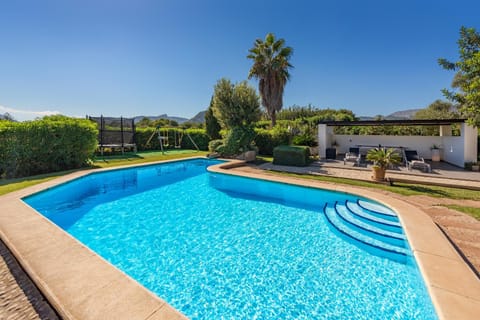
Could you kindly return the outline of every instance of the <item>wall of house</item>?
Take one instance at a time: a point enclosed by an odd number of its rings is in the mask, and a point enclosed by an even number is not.
[[[464,161],[465,163],[464,157],[465,149],[464,140],[462,136],[447,136],[443,138],[443,161],[456,165],[460,167],[464,167]]]
[[[465,162],[477,162],[478,147],[477,143],[478,129],[463,123],[461,125],[461,136],[451,136],[451,129],[448,125],[442,127],[443,136],[400,136],[378,135],[335,135],[333,132],[333,127],[328,127],[325,125],[319,125],[319,153],[320,157],[325,157],[325,148],[332,147],[332,143],[336,142],[336,148],[338,153],[347,153],[350,147],[356,147],[360,145],[401,147],[416,150],[420,156],[428,160],[431,159],[431,147],[435,144],[441,148],[441,160],[460,167],[464,167]]]
[[[463,123],[461,127],[461,135],[465,137],[464,142],[464,162],[477,162],[478,152],[478,141],[477,143],[478,135],[478,129],[464,123]]]
[[[427,159],[431,159],[431,148],[434,144],[438,146],[442,145],[442,137],[438,136],[400,136],[378,135],[335,135],[335,139],[337,143],[337,149],[339,153],[344,153],[349,151],[349,147],[355,147],[359,145],[377,146],[379,145],[387,147],[400,147],[417,150],[419,156]]]

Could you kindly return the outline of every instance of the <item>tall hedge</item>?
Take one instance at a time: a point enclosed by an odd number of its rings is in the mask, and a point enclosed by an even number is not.
[[[18,122],[0,121],[0,175],[9,178],[20,177],[78,168],[86,164],[88,159],[92,156],[97,144],[97,137],[98,131],[95,123],[85,119],[77,119],[60,116],[52,116],[39,120],[24,122]]]
[[[195,149],[195,147],[187,135],[188,133],[200,150],[208,150],[209,137],[206,133],[205,129],[186,129],[186,130],[174,128],[167,128],[163,129],[160,129],[160,135],[167,138],[168,143],[165,143],[165,149],[175,148],[176,145],[183,149]],[[158,134],[155,134],[148,145],[147,144],[148,140],[156,130],[150,127],[148,128],[136,128],[136,142],[138,151],[151,150],[160,150],[160,144],[158,138]]]
[[[266,155],[273,155],[273,149],[280,145],[288,145],[290,141],[290,134],[287,129],[279,129],[275,128],[270,130],[264,129],[255,129],[256,135],[254,139],[255,144],[259,150],[259,154]]]

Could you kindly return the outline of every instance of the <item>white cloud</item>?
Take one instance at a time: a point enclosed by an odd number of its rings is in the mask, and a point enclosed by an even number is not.
[[[54,111],[48,110],[42,111],[26,110],[22,110],[11,108],[6,107],[0,105],[0,114],[7,113],[9,113],[15,120],[22,121],[33,120],[36,118],[45,116],[50,115],[59,114],[62,112],[58,111]]]

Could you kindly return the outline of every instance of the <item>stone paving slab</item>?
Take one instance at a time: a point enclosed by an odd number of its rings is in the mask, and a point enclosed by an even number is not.
[[[57,314],[23,270],[15,258],[2,241],[0,241],[0,319],[23,319],[27,320],[46,319],[56,320],[60,318]]]

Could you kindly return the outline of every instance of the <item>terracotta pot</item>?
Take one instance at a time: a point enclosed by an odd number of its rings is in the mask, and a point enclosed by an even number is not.
[[[372,167],[373,173],[372,179],[376,181],[384,181],[385,179],[385,175],[386,169],[379,167],[374,167],[376,166]]]
[[[440,161],[441,157],[440,153],[440,149],[431,149],[431,158],[433,162],[436,162]]]

